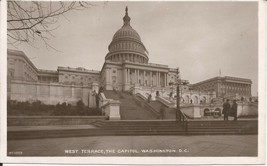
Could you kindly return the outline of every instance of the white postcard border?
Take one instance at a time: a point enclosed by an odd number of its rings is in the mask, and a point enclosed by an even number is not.
[[[259,84],[258,88],[259,94],[259,123],[258,146],[258,157],[7,157],[7,129],[6,100],[7,98],[6,93],[7,83],[6,85],[7,67],[7,42],[7,31],[6,16],[7,18],[6,9],[6,1],[4,0],[1,3],[1,61],[0,59],[1,73],[0,92],[1,98],[0,102],[1,106],[1,117],[0,121],[1,127],[0,147],[1,151],[1,162],[8,163],[34,163],[73,164],[261,164],[265,163],[266,131],[266,62],[266,16],[266,2],[262,0],[256,0],[259,4],[259,9],[258,7],[259,15],[259,60],[259,66],[258,70],[259,80]]]

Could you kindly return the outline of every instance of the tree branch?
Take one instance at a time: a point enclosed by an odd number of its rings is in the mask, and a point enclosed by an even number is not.
[[[7,1],[7,8],[8,6],[7,13],[7,22],[8,26],[7,30],[8,34],[8,43],[13,45],[14,44],[25,42],[30,45],[34,45],[35,41],[40,40],[45,44],[48,49],[51,48],[54,50],[57,50],[49,44],[48,41],[51,37],[55,37],[52,32],[54,30],[58,28],[59,26],[54,27],[57,23],[60,16],[68,20],[70,20],[64,15],[71,11],[77,10],[81,10],[86,9],[94,5],[90,3],[81,1],[76,1],[70,2],[72,1],[61,2],[63,1],[56,2],[48,1],[50,2],[28,1]]]

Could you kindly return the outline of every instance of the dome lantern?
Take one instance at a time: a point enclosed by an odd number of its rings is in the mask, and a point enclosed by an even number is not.
[[[126,5],[125,12],[125,16],[123,17],[124,25],[130,25],[130,21],[131,19],[128,15],[128,8]]]

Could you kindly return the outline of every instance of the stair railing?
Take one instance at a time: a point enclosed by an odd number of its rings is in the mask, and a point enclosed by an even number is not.
[[[142,105],[148,109],[151,111],[149,112],[151,112],[159,118],[159,112],[155,110],[152,106],[147,103],[147,99],[139,93],[137,93],[134,97],[135,100],[141,103],[141,105]],[[137,97],[140,97],[143,101],[138,100]]]
[[[170,108],[175,108],[176,107],[176,103],[174,102],[172,102],[160,96],[156,96],[156,100],[160,102],[166,106]]]

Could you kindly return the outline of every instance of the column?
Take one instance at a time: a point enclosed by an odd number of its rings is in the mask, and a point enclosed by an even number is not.
[[[130,82],[128,81],[129,79],[128,70],[130,70],[126,68],[126,83]]]
[[[109,80],[108,77],[109,77],[108,73],[109,75],[108,70],[108,68],[106,68],[106,74],[105,72],[106,76],[106,84]]]
[[[156,85],[158,88],[158,72],[156,72]]]
[[[143,76],[144,80],[144,85],[147,86],[146,81],[146,71],[144,69],[144,78]],[[148,82],[147,81],[147,83],[148,83]]]
[[[142,83],[142,71],[140,69],[139,72],[140,86]]]
[[[139,69],[137,69],[137,84],[139,84]]]
[[[168,73],[166,73],[166,86],[168,86]]]
[[[158,83],[161,88],[161,73],[159,71],[159,76]]]
[[[156,72],[156,86],[158,86],[158,72]]]
[[[164,87],[167,87],[167,73],[165,73],[164,76]]]
[[[150,74],[149,83],[152,87],[153,86],[152,82],[153,78],[152,75],[152,71],[150,71]]]
[[[144,78],[143,80],[144,76],[144,71],[140,71],[141,74],[143,73],[143,76],[141,75],[141,84],[144,84]]]
[[[135,71],[135,79],[134,83],[136,83],[137,77],[137,73],[136,69],[134,69]]]
[[[108,68],[108,80],[111,84],[111,70],[112,69]]]
[[[145,85],[145,70],[143,70],[143,85]]]
[[[124,84],[127,84],[127,68],[125,68],[124,71]]]
[[[158,86],[160,86],[160,72],[158,72]]]
[[[127,83],[129,83],[131,78],[130,71],[130,69],[127,69]]]

